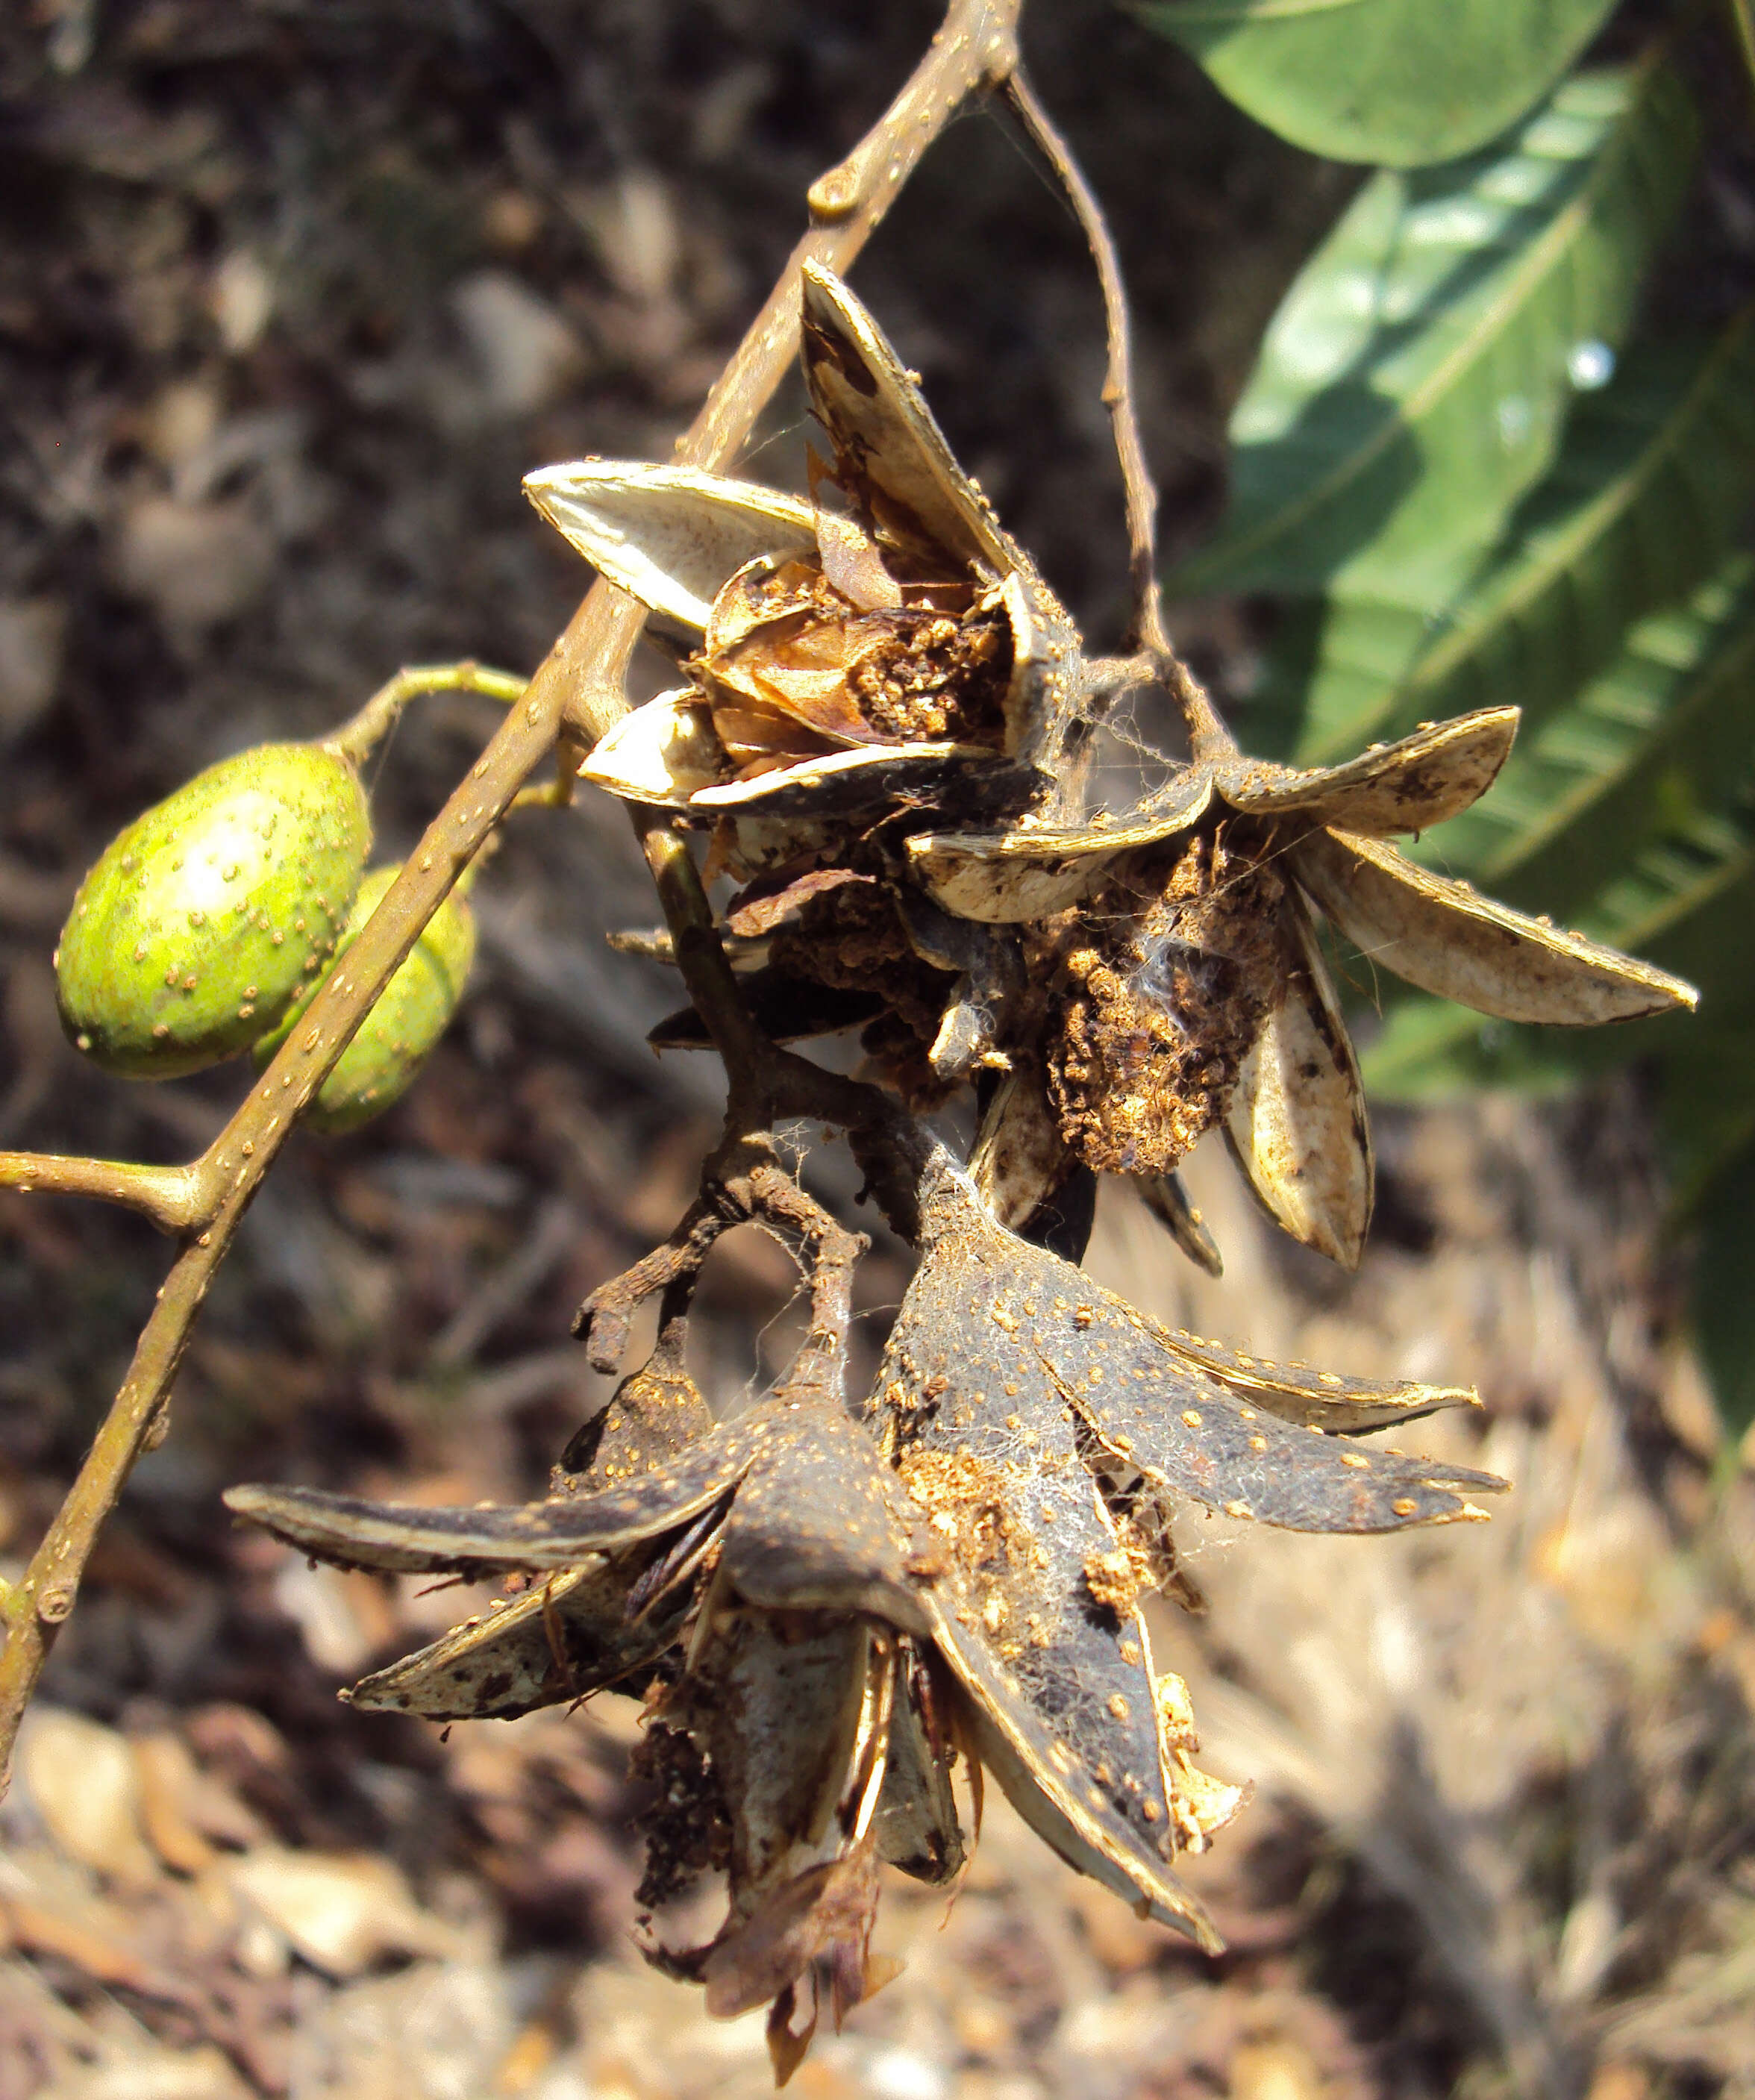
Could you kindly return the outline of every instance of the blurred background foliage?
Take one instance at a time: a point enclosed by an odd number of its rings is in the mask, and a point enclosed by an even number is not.
[[[1515,702],[1524,714],[1517,750],[1488,797],[1416,847],[1429,865],[1682,973],[1701,988],[1700,1014],[1579,1034],[1491,1021],[1378,977],[1367,956],[1343,955],[1356,1001],[1381,1013],[1365,1069],[1374,1098],[1428,1099],[1476,1087],[1554,1090],[1616,1065],[1636,1065],[1653,1088],[1671,1179],[1670,1225],[1695,1244],[1694,1325],[1726,1423],[1740,1432],[1755,1417],[1755,577],[1745,540],[1755,457],[1755,307],[1715,315],[1665,294],[1665,252],[1695,176],[1702,121],[1676,52],[1705,10],[1626,10],[1627,55],[1574,61],[1616,11],[1603,0],[1478,0],[1435,10],[1413,0],[1188,0],[1142,9],[1256,119],[1307,149],[1373,168],[1275,311],[1229,422],[1228,500],[1215,537],[1170,576],[1173,596],[1255,593],[1277,615],[1255,683],[1237,712],[1250,748],[1316,764],[1475,707]],[[1741,0],[1720,21],[1724,59],[1755,51]]]

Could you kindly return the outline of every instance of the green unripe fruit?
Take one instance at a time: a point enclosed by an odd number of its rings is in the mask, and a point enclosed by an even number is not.
[[[331,1134],[355,1129],[386,1110],[407,1089],[448,1025],[461,999],[474,959],[476,936],[473,915],[461,895],[455,890],[445,899],[359,1026],[305,1114],[308,1125]],[[331,970],[336,967],[400,872],[399,866],[373,869],[362,882]],[[298,1020],[305,999],[273,1035],[259,1041],[253,1054],[258,1070],[269,1063]],[[312,994],[331,973],[325,970]]]
[[[62,1023],[75,1045],[106,1070],[127,1076],[168,1079],[236,1056],[277,1023],[333,953],[368,853],[372,831],[365,796],[351,764],[313,745],[286,743],[253,748],[210,767],[135,821],[113,841],[82,883],[55,958]]]

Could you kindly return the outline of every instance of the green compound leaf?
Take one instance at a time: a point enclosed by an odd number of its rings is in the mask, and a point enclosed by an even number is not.
[[[1746,310],[1706,349],[1673,343],[1635,351],[1611,385],[1581,399],[1552,471],[1518,510],[1500,549],[1479,581],[1435,623],[1406,607],[1332,598],[1316,615],[1315,632],[1294,626],[1275,652],[1282,712],[1295,709],[1294,683],[1302,677],[1307,698],[1299,753],[1316,763],[1422,721],[1514,699],[1524,711],[1524,737],[1612,659],[1629,621],[1678,599],[1709,574],[1737,531],[1755,475],[1755,309]],[[1396,660],[1412,643],[1412,665]]]
[[[1295,144],[1334,159],[1411,168],[1471,152],[1497,136],[1544,94],[1611,11],[1610,0],[1162,0],[1139,9],[1146,21],[1189,50],[1224,92],[1255,119]]]
[[[1514,506],[1550,466],[1580,375],[1619,351],[1644,262],[1678,204],[1691,157],[1695,120],[1687,95],[1667,67],[1650,62],[1565,81],[1545,107],[1493,152],[1413,175],[1385,172],[1371,179],[1294,285],[1269,328],[1258,365],[1232,415],[1232,496],[1219,541],[1169,580],[1177,593],[1246,589],[1342,594],[1424,612],[1449,602],[1498,539]]]
[[[1418,845],[1419,857],[1525,909],[1545,911],[1691,978],[1702,987],[1702,1017],[1682,1017],[1575,1035],[1483,1025],[1476,1017],[1429,998],[1397,999],[1362,1061],[1368,1088],[1407,1098],[1474,1084],[1541,1085],[1647,1055],[1672,1060],[1713,1030],[1755,1024],[1755,557],[1738,553],[1682,607],[1648,616],[1631,629],[1615,663],[1514,752],[1488,796]],[[1362,958],[1347,967],[1352,982],[1369,983],[1369,964]]]
[[[1660,854],[1666,841],[1685,841],[1723,823],[1727,788],[1748,773],[1755,735],[1755,561],[1739,552],[1682,607],[1651,615],[1631,630],[1615,664],[1515,748],[1490,795],[1415,849],[1422,859],[1467,869],[1495,893],[1525,908],[1583,911],[1655,938],[1674,922],[1673,900],[1691,885],[1640,871],[1642,854]]]
[[[1415,604],[1349,594],[1338,588],[1325,597],[1296,598],[1285,607],[1263,655],[1255,683],[1237,703],[1239,734],[1246,748],[1270,757],[1307,763],[1318,751],[1334,756],[1346,739],[1349,755],[1373,736],[1372,726],[1393,712],[1396,692],[1437,629],[1438,613]]]

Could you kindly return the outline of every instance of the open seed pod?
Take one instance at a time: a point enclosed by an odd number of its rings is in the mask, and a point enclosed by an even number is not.
[[[955,1877],[971,1844],[950,1783],[958,1751],[979,1757],[1036,1830],[1075,1868],[1212,1948],[1218,1935],[1174,1868],[1236,1811],[1241,1789],[1202,1773],[1185,1687],[1154,1668],[1140,1595],[1178,1582],[1170,1521],[1182,1502],[1294,1529],[1366,1533],[1481,1517],[1474,1499],[1505,1485],[1473,1470],[1356,1446],[1356,1436],[1475,1399],[1459,1388],[1356,1380],[1261,1361],[1158,1327],[1056,1255],[1003,1231],[949,1156],[935,1150],[920,1182],[922,1255],[861,1421],[803,1377],[715,1424],[682,1365],[682,1315],[669,1296],[654,1357],[622,1383],[602,1423],[576,1439],[554,1498],[520,1507],[417,1508],[262,1486],[232,1490],[230,1507],[302,1551],[347,1566],[474,1575],[516,1570],[538,1586],[355,1689],[355,1702],[432,1714],[503,1713],[615,1684],[646,1695],[641,1768],[655,1784],[642,1901],[660,1908],[717,1868],[728,1877],[725,1921],[704,1946],[647,1948],[667,1970],[705,1984],[709,2010],[730,2015],[767,2001],[777,2066],[797,2061],[796,1992],[825,1980],[837,2016],[884,1978],[871,1945],[880,1860],[933,1882]]]
[[[1212,1926],[1172,1869],[1178,1851],[1202,1846],[1241,1797],[1193,1767],[1193,1732],[1180,1681],[1155,1676],[1138,1598],[1175,1568],[1164,1508],[1178,1502],[1297,1530],[1370,1532],[1482,1516],[1471,1498],[1504,1488],[1493,1476],[1352,1446],[1351,1436],[1475,1399],[1460,1388],[1363,1383],[1246,1357],[1159,1328],[1064,1260],[999,1229],[969,1181],[941,1156],[924,1183],[923,1259],[894,1326],[868,1410],[937,1559],[935,1579],[922,1590],[937,1641],[971,1705],[977,1750],[1026,1820],[1071,1864],[1213,1946]]]
[[[531,500],[602,572],[646,604],[662,628],[696,641],[692,685],[647,704],[601,740],[582,775],[628,798],[721,818],[849,818],[926,804],[1021,812],[1058,792],[1080,739],[1081,647],[1071,621],[956,462],[914,382],[862,304],[832,271],[808,264],[804,273],[804,368],[812,405],[832,451],[823,482],[841,508],[682,468],[587,461],[542,470],[525,482]]]
[[[1466,807],[1489,787],[1515,735],[1517,710],[1500,707],[1425,728],[1342,765],[1305,771],[1230,754],[1179,770],[1168,784],[1124,815],[911,836],[905,847],[914,876],[946,913],[1022,929],[1036,969],[1057,980],[1043,1002],[1038,1048],[1049,1109],[1072,1155],[1097,1170],[1162,1176],[1206,1128],[1219,1127],[1265,1209],[1293,1236],[1349,1266],[1358,1262],[1370,1215],[1374,1171],[1357,1065],[1309,916],[1312,904],[1378,965],[1501,1018],[1573,1025],[1627,1019],[1695,1004],[1693,987],[1646,964],[1484,899],[1465,884],[1434,876],[1385,843],[1387,834],[1422,831]]]

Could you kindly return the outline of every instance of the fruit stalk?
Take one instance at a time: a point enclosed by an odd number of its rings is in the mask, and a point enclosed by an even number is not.
[[[348,721],[324,742],[324,747],[358,767],[397,722],[408,702],[417,696],[452,690],[473,691],[511,705],[522,698],[527,689],[524,679],[466,660],[443,665],[402,668]]]
[[[90,1197],[139,1211],[168,1233],[186,1231],[206,1215],[213,1200],[200,1163],[174,1167],[64,1156],[0,1151],[0,1186],[23,1193],[55,1193]]]

